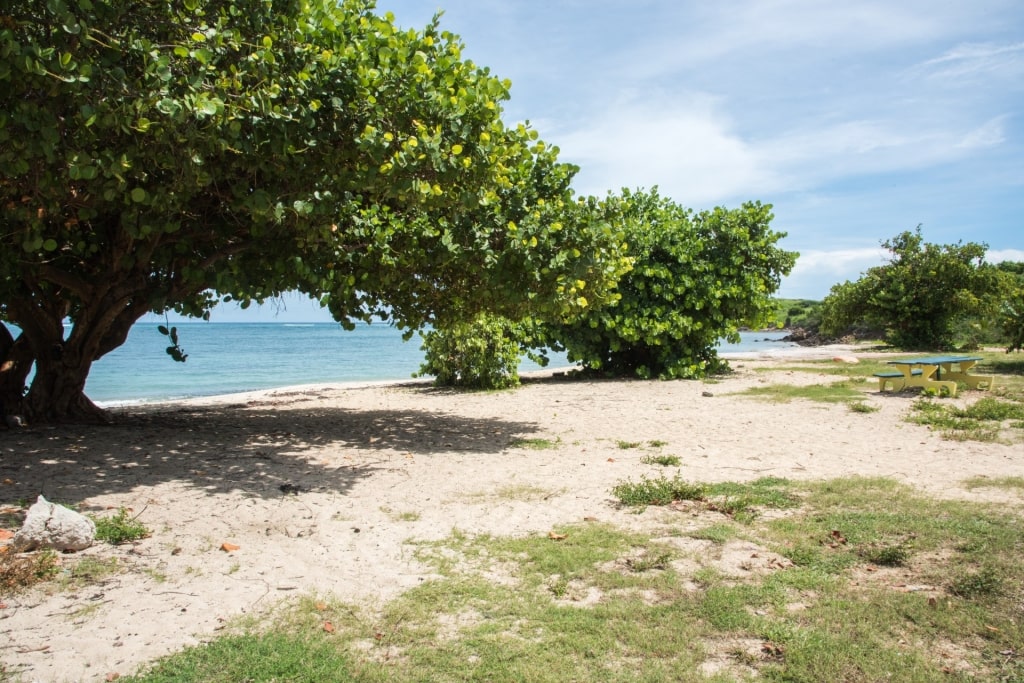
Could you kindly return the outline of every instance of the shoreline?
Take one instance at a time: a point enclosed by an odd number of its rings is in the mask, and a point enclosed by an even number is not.
[[[377,380],[360,380],[281,385],[277,387],[244,391],[165,399],[145,399],[114,401],[96,401],[97,406],[105,410],[144,409],[183,405],[214,405],[261,400],[276,394],[318,392],[333,390],[350,390],[379,387],[404,386],[432,386],[433,379],[409,377]],[[791,346],[779,349],[752,351],[722,352],[717,355],[724,360],[825,360],[843,356],[849,356],[857,351],[857,344],[834,344],[811,347]],[[542,379],[570,373],[580,366],[558,366],[524,371],[518,373],[522,379]]]

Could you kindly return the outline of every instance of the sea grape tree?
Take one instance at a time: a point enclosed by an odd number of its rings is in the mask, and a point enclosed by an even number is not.
[[[951,349],[956,344],[956,322],[986,312],[994,315],[1005,280],[994,266],[985,262],[986,245],[975,243],[940,245],[923,242],[920,226],[914,232],[906,231],[881,244],[891,255],[887,263],[868,269],[858,280],[835,284],[823,302],[821,327],[824,334],[835,335],[856,324],[862,324],[885,331],[887,341],[895,346],[908,349]]]
[[[411,329],[490,309],[516,316],[538,314],[556,318],[608,300],[626,261],[619,236],[598,220],[555,229],[563,208],[573,203],[568,187],[574,171],[527,126],[506,126],[500,112],[511,85],[461,57],[462,44],[434,21],[422,30],[400,30],[389,16],[375,15],[373,0],[192,0],[125,3],[108,0],[23,0],[0,11],[0,403],[35,420],[103,419],[82,391],[92,363],[123,343],[132,324],[146,313],[171,311],[204,318],[219,300],[260,301],[294,289],[318,298],[342,324],[378,314]]]
[[[618,281],[618,298],[610,305],[585,309],[568,322],[553,322],[547,326],[548,340],[566,348],[570,360],[581,362],[588,369],[616,375],[668,378],[694,378],[721,369],[716,347],[720,339],[739,341],[739,328],[764,324],[775,310],[770,298],[793,266],[798,255],[776,246],[785,234],[771,230],[771,206],[752,201],[734,209],[717,208],[697,213],[659,195],[656,189],[648,192],[623,191],[621,197],[608,199],[605,206],[625,234],[633,268]]]
[[[1004,280],[1004,290],[997,320],[1006,344],[1007,353],[1024,350],[1024,262],[1003,262],[996,265]]]

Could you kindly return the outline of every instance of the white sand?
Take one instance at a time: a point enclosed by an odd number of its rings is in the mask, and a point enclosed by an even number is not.
[[[891,477],[937,495],[980,499],[1001,495],[997,489],[965,490],[963,480],[975,476],[1024,476],[1024,450],[1018,445],[948,441],[903,419],[914,398],[877,392],[874,383],[865,383],[867,401],[881,410],[868,414],[851,412],[846,406],[797,401],[780,405],[734,394],[761,383],[829,383],[835,376],[779,369],[781,359],[854,357],[855,346],[777,351],[731,361],[736,373],[718,382],[570,381],[556,378],[534,379],[516,391],[466,394],[437,390],[423,383],[304,387],[124,410],[115,426],[0,433],[0,494],[0,507],[39,493],[95,514],[126,506],[153,532],[149,539],[117,548],[101,544],[75,557],[117,558],[123,569],[74,592],[57,592],[52,585],[0,599],[0,661],[27,681],[102,681],[110,672],[129,673],[148,660],[215,637],[225,621],[301,594],[326,594],[375,606],[430,577],[414,557],[408,540],[445,538],[454,528],[470,533],[535,534],[589,517],[638,529],[660,517],[617,509],[609,490],[624,479],[676,472],[640,462],[651,453],[679,455],[681,477],[699,481],[747,480],[765,476],[816,479],[853,475]],[[522,444],[530,438],[557,442],[556,448],[536,450]],[[666,446],[622,449],[618,442],[656,442]],[[978,392],[965,392],[958,402],[976,400]],[[225,541],[240,547],[231,553],[220,549]]]

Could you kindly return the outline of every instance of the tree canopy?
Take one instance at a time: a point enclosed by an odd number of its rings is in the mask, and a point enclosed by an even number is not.
[[[0,16],[0,317],[0,347],[0,401],[41,421],[103,417],[82,393],[91,363],[123,343],[132,324],[145,314],[169,310],[204,318],[219,300],[260,301],[294,289],[318,298],[342,324],[377,315],[411,328],[463,318],[472,310],[557,318],[612,299],[616,278],[629,267],[622,239],[613,226],[573,198],[568,186],[576,168],[558,162],[557,152],[526,125],[507,126],[500,116],[511,85],[461,57],[459,38],[440,29],[437,19],[422,30],[400,30],[390,16],[377,16],[372,0],[193,0],[135,3],[94,0],[29,0],[5,7]]]
[[[428,358],[423,371],[436,376],[438,383],[472,387],[497,388],[518,382],[514,367],[523,350],[567,349],[569,361],[579,361],[585,370],[618,376],[671,379],[701,377],[724,368],[716,350],[720,340],[738,341],[740,328],[761,326],[774,317],[776,305],[771,296],[794,265],[797,254],[780,249],[776,243],[785,235],[771,229],[771,206],[753,202],[737,208],[694,212],[653,191],[627,191],[599,202],[592,200],[587,207],[624,233],[632,266],[619,280],[615,299],[607,304],[587,307],[570,317],[512,321],[481,317],[451,328],[432,331],[424,339]]]
[[[986,245],[971,242],[952,245],[937,245],[924,242],[919,226],[914,232],[906,231],[881,244],[892,254],[887,264],[869,269],[859,280],[834,285],[823,303],[822,332],[834,336],[857,323],[885,331],[887,341],[897,347],[911,349],[951,349],[956,344],[956,321],[994,309],[1005,282],[995,267],[985,262]]]

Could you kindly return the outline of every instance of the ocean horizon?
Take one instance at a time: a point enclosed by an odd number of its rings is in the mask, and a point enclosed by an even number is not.
[[[175,362],[166,352],[168,338],[158,332],[159,322],[141,322],[133,326],[125,343],[94,364],[84,389],[87,396],[101,406],[168,401],[312,384],[399,381],[411,379],[423,362],[422,340],[417,334],[405,342],[399,329],[385,323],[359,323],[349,332],[332,322],[213,322],[192,321],[176,323],[180,346],[188,356],[185,363]],[[740,344],[720,344],[719,353],[755,352],[796,346],[780,340],[787,332],[742,332]],[[563,354],[550,354],[549,368],[568,368],[573,366]],[[541,367],[524,358],[520,372],[536,371]]]

